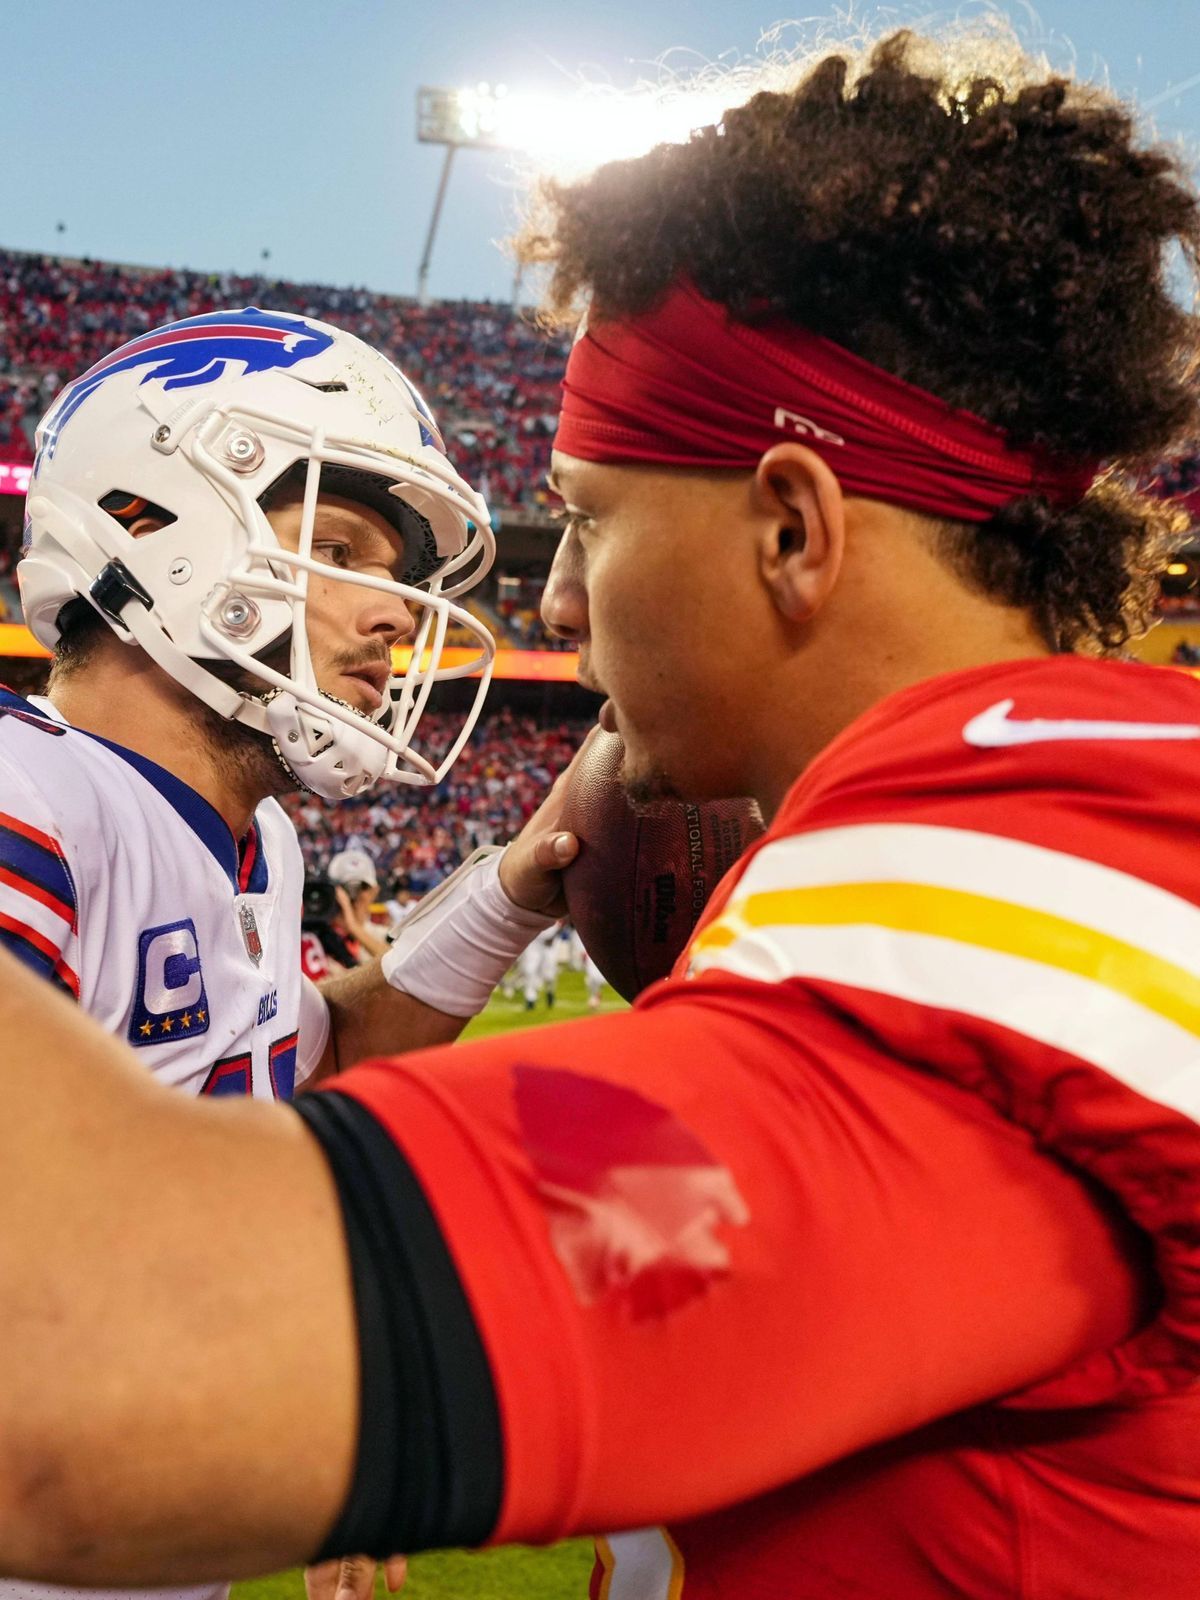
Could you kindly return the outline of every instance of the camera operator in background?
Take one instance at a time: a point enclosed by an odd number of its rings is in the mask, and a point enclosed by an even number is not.
[[[335,972],[366,964],[384,953],[411,907],[396,903],[394,913],[389,903],[390,924],[386,929],[372,917],[381,889],[371,853],[358,845],[336,853],[329,861],[325,874],[305,879],[301,948],[301,963],[306,976],[316,983]]]
[[[356,954],[352,951],[343,935],[344,925],[338,899],[338,888],[324,876],[306,877],[303,890],[300,955],[302,972],[311,982],[319,984],[335,973],[352,969],[359,964]]]
[[[358,964],[363,964],[386,951],[389,942],[386,930],[373,921],[372,912],[379,895],[379,882],[374,860],[362,847],[352,847],[335,854],[327,866],[327,876],[334,887],[338,914],[333,924]]]

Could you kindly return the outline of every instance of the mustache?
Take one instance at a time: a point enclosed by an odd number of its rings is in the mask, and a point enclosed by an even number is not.
[[[353,672],[366,667],[386,666],[390,674],[392,670],[392,661],[390,649],[384,648],[365,651],[344,651],[333,657],[330,664],[334,670],[341,672]]]

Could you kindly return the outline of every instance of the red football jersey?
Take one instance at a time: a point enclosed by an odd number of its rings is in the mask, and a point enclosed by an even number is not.
[[[1195,1586],[1200,1550],[1200,683],[1159,669],[1058,657],[953,673],[891,697],[850,728],[801,777],[769,831],[724,883],[676,976],[645,994],[632,1012],[366,1066],[339,1080],[387,1126],[422,1181],[457,1263],[491,1361],[504,1430],[505,1492],[496,1538],[542,1539],[608,1528],[592,1590],[604,1600],[865,1600],[1104,1600],[1176,1600]]]
[[[312,983],[320,983],[330,976],[337,969],[337,964],[330,961],[317,935],[309,931],[302,931],[300,951],[302,972]]]

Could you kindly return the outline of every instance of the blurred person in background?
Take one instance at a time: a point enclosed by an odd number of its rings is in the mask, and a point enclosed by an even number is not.
[[[590,955],[585,952],[583,970],[588,1008],[594,1011],[600,1008],[606,981],[602,972]]]
[[[331,859],[327,869],[328,880],[334,885],[339,916],[335,924],[354,960],[361,965],[383,954],[389,945],[385,929],[374,923],[372,912],[379,890],[379,883],[374,861],[365,849],[357,847],[336,853]]]
[[[518,958],[517,969],[525,1011],[530,1012],[535,1009],[539,998],[544,998],[547,1010],[552,1009],[555,1003],[560,962],[560,944],[559,929],[553,926],[535,937]]]
[[[301,968],[305,977],[315,984],[320,984],[336,972],[350,970],[359,964],[356,955],[343,936],[341,912],[335,886],[326,877],[308,875],[305,879],[303,892],[300,951]]]

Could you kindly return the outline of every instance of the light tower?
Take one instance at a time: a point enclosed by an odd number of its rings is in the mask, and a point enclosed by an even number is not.
[[[417,91],[417,137],[419,142],[444,145],[445,155],[417,277],[418,302],[423,305],[428,301],[427,282],[434,244],[455,153],[460,148],[495,150],[509,147],[497,135],[497,107],[507,94],[503,86],[493,87],[481,83],[473,89],[462,90],[422,87]]]
[[[517,152],[523,156],[526,176],[537,172],[575,178],[608,160],[639,155],[659,142],[684,142],[695,128],[719,121],[727,101],[724,86],[718,81],[693,85],[675,80],[663,87],[643,84],[626,93],[607,85],[577,85],[568,92],[509,92],[506,86],[481,83],[470,89],[422,87],[417,92],[417,141],[443,145],[446,151],[418,274],[418,301],[426,303],[430,262],[455,152],[461,148]],[[514,303],[520,286],[519,273],[514,289]]]

